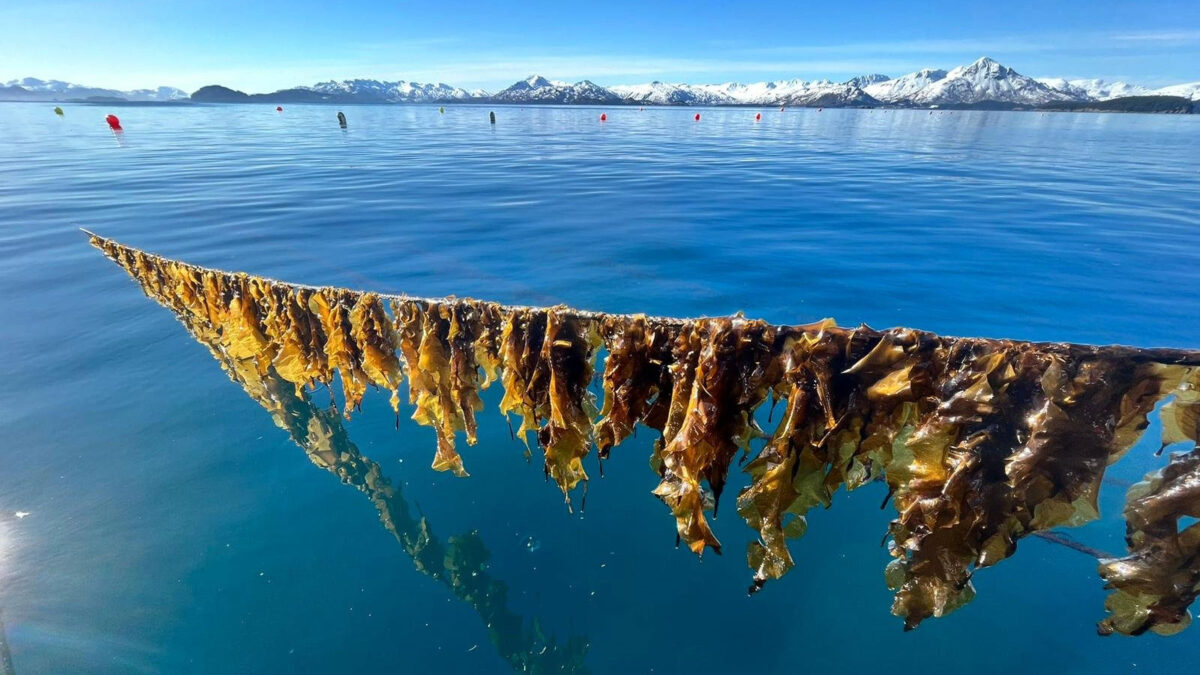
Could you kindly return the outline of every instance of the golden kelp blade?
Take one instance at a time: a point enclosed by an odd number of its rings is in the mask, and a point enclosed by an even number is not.
[[[604,456],[641,424],[661,432],[651,461],[660,475],[654,491],[672,511],[679,539],[695,552],[721,548],[706,515],[717,508],[733,458],[764,434],[754,416],[765,400],[785,401],[782,419],[746,470],[752,482],[737,498],[738,511],[759,535],[747,551],[756,589],[795,566],[786,542],[804,533],[807,514],[815,505],[829,506],[840,486],[850,490],[876,480],[885,482],[898,514],[889,527],[890,564],[884,578],[896,592],[892,610],[911,628],[927,617],[945,615],[972,599],[972,574],[1013,554],[1023,536],[1094,519],[1103,472],[1138,440],[1158,402],[1175,395],[1163,409],[1164,443],[1198,443],[1200,351],[1075,345],[944,337],[909,329],[838,328],[831,320],[804,326],[777,326],[741,317],[682,319],[606,314],[565,308],[512,307],[467,299],[422,299],[295,285],[190,265],[145,253],[93,235],[91,241],[216,350],[263,374],[272,369],[297,388],[342,380],[345,415],[356,409],[369,383],[390,390],[397,411],[400,380],[407,377],[414,419],[437,432],[434,468],[466,475],[454,438],[462,431],[473,444],[481,390],[497,378],[505,388],[500,411],[518,415],[522,441],[532,432],[544,453],[545,471],[567,495],[588,476],[582,465],[594,441]],[[1101,572],[1114,591],[1101,632],[1173,632],[1187,624],[1187,608],[1197,595],[1199,530],[1177,531],[1178,518],[1198,513],[1195,468],[1176,458],[1158,478],[1131,492],[1128,507],[1130,557],[1104,563]],[[598,418],[589,388],[599,351],[607,353],[601,377],[606,398]]]
[[[372,502],[385,529],[394,536],[420,572],[444,584],[454,596],[468,603],[486,625],[489,639],[504,660],[517,672],[587,672],[583,664],[588,641],[574,636],[561,645],[541,632],[539,620],[526,621],[507,607],[507,584],[492,577],[486,566],[490,555],[477,532],[450,538],[445,544],[435,536],[425,516],[415,516],[400,491],[384,474],[380,465],[362,454],[349,437],[337,411],[319,409],[303,389],[296,391],[273,367],[260,374],[254,358],[234,358],[221,348],[217,334],[203,332],[201,326],[191,334],[211,351],[234,382],[269,413],[274,422],[289,435],[315,465],[337,476],[343,484],[353,486]],[[388,372],[386,355],[378,355],[381,374]],[[378,302],[364,295],[355,308],[364,307],[363,300]],[[364,361],[375,358],[364,348]]]

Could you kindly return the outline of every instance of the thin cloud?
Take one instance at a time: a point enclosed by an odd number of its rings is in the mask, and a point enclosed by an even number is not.
[[[885,54],[936,55],[971,53],[1008,53],[1045,51],[1057,48],[1044,40],[1010,37],[992,38],[939,39],[925,40],[844,43],[829,45],[774,46],[739,49],[742,54],[779,55]]]
[[[1143,32],[1113,35],[1113,39],[1124,42],[1149,43],[1162,43],[1179,44],[1200,43],[1200,30],[1170,30],[1172,31]]]

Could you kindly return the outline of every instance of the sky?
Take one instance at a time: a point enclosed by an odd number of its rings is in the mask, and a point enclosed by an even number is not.
[[[173,85],[189,92],[212,83],[252,92],[265,92],[332,79],[363,78],[444,82],[457,86],[498,90],[533,73],[560,80],[590,79],[605,86],[658,80],[688,83],[826,78],[839,81],[868,72],[897,76],[925,67],[951,68],[987,55],[1031,77],[1104,78],[1155,86],[1200,81],[1200,0],[1039,0],[959,0],[955,2],[809,2],[802,0],[691,1],[491,2],[332,0],[205,2],[197,0],[1,0],[0,5],[0,82],[26,77],[63,80],[91,86],[126,89]]]

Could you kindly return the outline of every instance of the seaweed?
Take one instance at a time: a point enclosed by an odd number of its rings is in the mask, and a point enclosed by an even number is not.
[[[571,636],[563,643],[546,634],[538,617],[527,620],[508,608],[508,585],[488,572],[490,554],[479,534],[474,531],[440,541],[424,513],[415,513],[397,485],[384,474],[381,465],[361,453],[348,433],[337,410],[317,407],[303,388],[298,389],[273,366],[260,371],[254,358],[232,357],[217,334],[195,331],[193,335],[208,347],[232,379],[257,403],[306,455],[312,463],[362,493],[373,504],[383,528],[395,538],[419,572],[443,584],[457,598],[467,603],[478,615],[500,657],[519,673],[587,673],[584,661],[590,643],[583,636]],[[363,295],[350,314],[356,340],[389,341],[387,324],[376,323],[378,333],[373,333],[369,322],[380,318],[378,297]],[[370,348],[363,347],[364,362],[375,361],[384,380],[391,384],[399,370],[394,354],[370,355]],[[371,367],[363,367],[373,381],[377,379]]]
[[[1098,630],[1103,636],[1115,632],[1136,635],[1149,631],[1163,635],[1172,635],[1187,627],[1191,619],[1188,608],[1200,592],[1200,523],[1194,523],[1180,530],[1181,517],[1200,518],[1200,449],[1199,445],[1189,452],[1173,454],[1165,467],[1146,476],[1145,480],[1132,486],[1128,491],[1126,509],[1128,557],[1101,560],[1100,573],[1113,591],[1105,603],[1111,615],[1100,623]],[[1193,371],[1180,384],[1174,399],[1163,408],[1164,443],[1196,439],[1196,422],[1200,415],[1200,371]]]
[[[707,520],[716,514],[734,460],[740,455],[751,483],[737,496],[737,510],[758,536],[747,549],[753,592],[796,567],[788,542],[803,535],[812,508],[830,506],[838,491],[883,481],[896,514],[888,527],[886,583],[896,592],[892,610],[910,630],[926,618],[946,615],[972,599],[974,573],[1014,554],[1021,538],[1095,520],[1104,472],[1138,440],[1162,400],[1163,446],[1200,439],[1200,351],[945,337],[911,329],[840,328],[832,321],[785,327],[739,316],[688,320],[554,308],[513,307],[462,298],[424,299],[303,286],[187,265],[92,235],[92,243],[124,268],[150,297],[172,310],[192,333],[261,378],[271,371],[300,391],[341,379],[345,416],[356,411],[369,384],[389,390],[398,417],[403,379],[415,421],[436,431],[433,469],[467,475],[455,441],[460,432],[474,445],[482,390],[498,380],[504,388],[500,411],[520,421],[515,432],[531,455],[530,437],[542,451],[546,476],[557,484],[567,501],[588,477],[583,464],[594,445],[601,460],[641,425],[659,432],[650,461],[659,478],[653,491],[671,511],[678,540],[697,554],[722,548]],[[1200,590],[1200,525],[1179,529],[1180,519],[1200,515],[1200,449],[1172,456],[1164,469],[1131,489],[1126,510],[1129,556],[1101,561],[1100,573],[1111,592],[1100,633],[1174,633],[1189,623],[1188,608]],[[756,422],[765,403],[784,403],[779,422],[768,434]],[[603,405],[597,410],[590,386],[602,352]]]

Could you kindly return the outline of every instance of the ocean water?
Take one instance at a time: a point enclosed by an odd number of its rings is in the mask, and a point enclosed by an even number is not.
[[[732,109],[683,109],[499,107],[492,127],[484,107],[375,106],[349,107],[344,131],[327,106],[69,107],[61,120],[45,104],[2,104],[0,122],[0,612],[18,673],[509,672],[514,664],[575,663],[594,673],[810,672],[1193,673],[1200,664],[1200,626],[1172,638],[1096,636],[1105,596],[1092,557],[1040,539],[1025,539],[1014,557],[976,575],[976,601],[907,634],[889,611],[881,485],[836,495],[833,509],[812,513],[807,536],[792,545],[797,569],[751,598],[743,550],[753,534],[729,507],[715,523],[727,553],[699,560],[674,546],[673,520],[653,495],[649,432],[618,447],[590,488],[585,512],[572,514],[510,436],[490,390],[479,445],[464,451],[470,479],[432,472],[433,432],[404,418],[397,430],[385,395],[372,393],[336,443],[393,488],[360,491],[365,473],[336,475],[311,460],[175,321],[87,243],[78,227],[190,262],[314,284],[669,315],[745,314],[784,323],[835,317],[842,325],[911,326],[947,334],[1197,348],[1200,340],[1200,116],[828,110]],[[1155,427],[1107,478],[1100,520],[1070,534],[1094,548],[1122,552],[1125,487],[1159,464]],[[420,570],[401,539],[423,519],[434,544],[459,549],[471,562],[453,585]],[[126,127],[118,138],[102,122],[111,111]],[[735,470],[729,496],[745,482]]]

